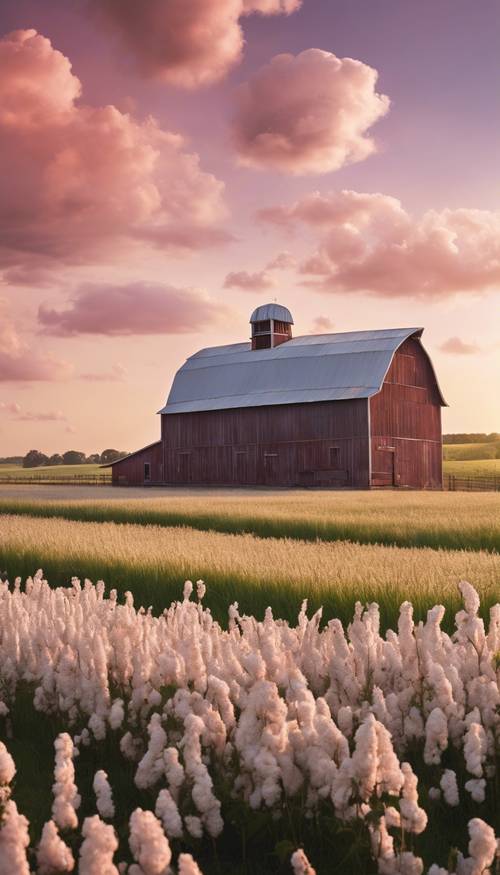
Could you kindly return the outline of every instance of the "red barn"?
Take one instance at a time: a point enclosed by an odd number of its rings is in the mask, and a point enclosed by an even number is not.
[[[114,485],[231,485],[316,486],[366,488],[383,486],[440,489],[442,484],[441,406],[445,405],[429,355],[421,344],[422,328],[373,330],[292,338],[293,317],[285,307],[273,303],[258,308],[251,316],[252,336],[249,342],[203,349],[188,358],[177,373],[161,417],[161,440],[112,464]]]

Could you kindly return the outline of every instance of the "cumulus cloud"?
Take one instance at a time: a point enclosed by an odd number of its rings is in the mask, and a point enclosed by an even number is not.
[[[275,285],[274,279],[265,271],[259,271],[254,273],[250,273],[246,271],[231,272],[225,277],[224,288],[237,288],[244,291],[262,291],[270,288]]]
[[[263,15],[290,14],[298,10],[302,4],[302,0],[243,0],[243,10],[244,14],[250,14],[256,12]]]
[[[367,133],[373,124],[389,111],[389,98],[376,92],[377,71],[358,60],[348,58],[340,59],[331,53],[311,48],[297,55],[283,54],[276,56],[237,90],[237,112],[233,122],[233,138],[240,162],[245,165],[263,169],[271,169],[293,174],[321,174],[337,170],[347,164],[364,160],[376,150],[375,142]]]
[[[269,270],[288,270],[296,267],[297,262],[294,256],[289,252],[285,250],[285,251],[279,253],[267,264],[266,269]]]
[[[26,279],[33,270],[47,270],[59,264],[107,259],[130,248],[131,242],[146,243],[164,249],[196,249],[230,238],[218,227],[225,214],[223,183],[201,169],[198,155],[187,151],[182,136],[161,129],[153,117],[140,122],[113,106],[93,107],[79,103],[81,85],[66,57],[34,30],[17,31],[0,39],[0,167],[9,168],[0,178],[0,266],[7,271],[22,269],[12,280]]]
[[[456,293],[482,293],[500,284],[500,212],[469,209],[445,209],[439,212],[430,209],[417,219],[411,216],[397,199],[386,195],[343,191],[324,195],[316,193],[307,196],[289,207],[275,207],[259,211],[260,219],[284,229],[304,224],[319,235],[319,245],[300,266],[305,284],[326,292],[362,292],[384,297],[416,297],[432,299],[445,298]]]
[[[113,285],[101,286],[91,283],[83,284],[64,310],[52,309],[48,304],[42,304],[39,309],[38,318],[43,333],[60,336],[72,336],[84,334],[115,336],[169,334],[178,334],[195,332],[217,322],[227,314],[226,309],[199,290],[173,287],[154,283],[137,282],[126,285]]]
[[[243,45],[243,34],[238,20],[242,12],[242,0],[150,0],[146,3],[140,3],[135,0],[92,0],[92,5],[96,13],[118,36],[135,57],[143,75],[151,76],[181,87],[192,88],[212,83],[224,77],[229,70],[241,60]]]
[[[88,382],[121,382],[128,376],[128,370],[122,363],[115,363],[109,371],[97,372],[89,372],[80,374],[78,379]]]
[[[240,17],[255,13],[266,15],[290,14],[300,8],[302,0],[148,0],[147,4],[132,0],[90,0],[96,18],[108,28],[134,56],[142,74],[176,86],[191,89],[211,84],[223,78],[242,58],[244,40]]]
[[[16,421],[39,422],[66,422],[66,417],[61,410],[55,411],[41,412],[23,411],[21,405],[16,402],[7,403],[5,402],[0,402],[0,409],[12,414],[11,419]]]
[[[468,343],[456,336],[453,336],[443,342],[439,348],[443,352],[456,355],[471,355],[480,351],[480,347],[476,344]]]
[[[330,332],[334,329],[334,324],[332,320],[328,317],[322,316],[317,316],[313,322],[312,333],[325,333]]]
[[[71,365],[39,350],[39,349],[21,338],[12,318],[9,313],[6,302],[0,298],[0,381],[10,382],[53,381],[69,377],[72,372]]]

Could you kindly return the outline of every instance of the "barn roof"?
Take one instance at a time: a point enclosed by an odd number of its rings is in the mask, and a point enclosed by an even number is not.
[[[289,310],[285,307],[276,303],[270,303],[272,304],[261,305],[254,310],[249,320],[251,324],[272,319],[294,325],[292,316]]]
[[[404,328],[303,336],[292,339],[272,349],[252,350],[249,342],[202,349],[187,359],[175,376],[166,405],[159,413],[170,414],[271,405],[367,398],[379,392],[396,350],[409,337],[421,338],[423,328]],[[446,404],[438,387],[442,403]]]

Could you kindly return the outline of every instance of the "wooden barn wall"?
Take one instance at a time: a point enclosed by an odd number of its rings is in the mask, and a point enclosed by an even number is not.
[[[112,485],[123,486],[129,485],[133,486],[144,485],[151,485],[157,483],[163,482],[163,459],[162,444],[160,440],[158,442],[137,452],[131,457],[113,465],[112,470]],[[150,481],[145,481],[145,464],[150,464]]]
[[[285,485],[368,486],[368,423],[366,399],[349,401],[312,403],[169,415],[162,416],[165,481],[169,483]]]
[[[372,467],[372,486],[406,486],[418,488],[440,488],[442,484],[442,448],[440,400],[433,372],[426,354],[417,340],[409,339],[400,348],[396,354],[381,391],[370,399]]]

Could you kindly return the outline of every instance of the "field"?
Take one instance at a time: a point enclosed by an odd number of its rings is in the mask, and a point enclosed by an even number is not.
[[[97,464],[44,466],[33,468],[23,468],[22,466],[14,465],[0,464],[0,479],[10,478],[15,479],[31,479],[33,478],[42,480],[61,479],[65,479],[72,480],[82,476],[91,477],[107,475],[111,479],[110,469],[103,469]]]
[[[499,709],[500,597],[500,495],[496,493],[381,493],[233,490],[148,492],[74,487],[68,500],[68,487],[18,487],[0,487],[0,571],[7,570],[11,585],[0,588],[0,737],[15,760],[17,773],[9,792],[0,746],[0,791],[16,824],[9,794],[30,823],[30,837],[18,826],[18,843],[35,847],[51,812],[55,738],[65,781],[54,790],[66,800],[52,809],[61,836],[85,875],[140,858],[139,845],[127,842],[129,817],[145,848],[140,873],[160,875],[145,864],[147,847],[175,857],[180,875],[196,875],[194,856],[205,875],[268,875],[282,873],[313,874],[294,852],[302,846],[318,875],[453,873],[455,847],[470,859],[464,872],[486,872],[495,852],[493,833],[500,834],[500,720]],[[42,567],[52,589],[39,578],[16,590],[14,576],[26,577]],[[184,579],[207,581],[201,585],[178,602]],[[102,816],[82,838],[81,820],[96,813]],[[100,848],[99,869],[86,869],[85,859]],[[107,582],[94,588],[85,578]],[[74,811],[76,789],[83,799]],[[93,781],[99,772],[97,803]],[[115,811],[110,810],[108,778]]]
[[[500,441],[492,441],[485,443],[445,444],[443,447],[443,457],[445,462],[454,461],[489,460],[500,460]]]
[[[489,459],[446,461],[443,464],[443,473],[446,475],[453,475],[459,478],[489,478],[500,477],[500,458],[493,458]]]

